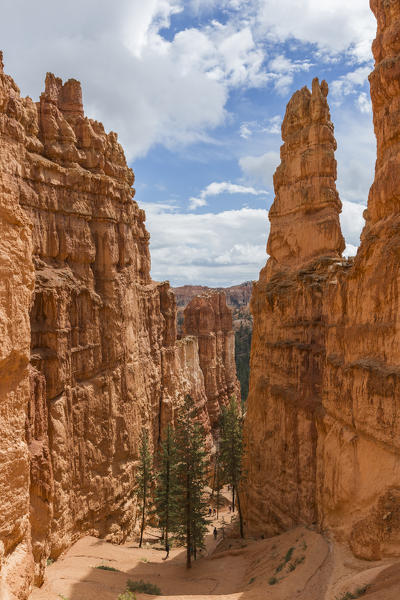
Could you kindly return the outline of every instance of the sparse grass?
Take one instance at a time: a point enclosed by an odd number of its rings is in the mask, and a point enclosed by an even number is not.
[[[252,584],[255,580],[257,578],[253,577],[252,577],[249,582],[248,585]]]
[[[120,594],[119,593],[118,600],[136,600],[136,598],[135,594],[127,590],[126,591]]]
[[[274,585],[278,583],[278,579],[275,577],[271,577],[269,580],[269,585]]]
[[[119,570],[111,566],[105,565],[99,565],[95,567],[96,569],[115,572],[120,572]]]
[[[150,561],[145,557],[141,558],[140,561],[144,563],[148,563]]]
[[[357,589],[354,593],[350,592],[346,592],[343,596],[337,597],[336,600],[355,600],[364,595],[367,591],[369,586],[363,586],[365,587],[357,588]]]
[[[127,580],[127,587],[128,591],[135,592],[143,593],[151,595],[161,595],[161,590],[156,585],[146,582],[142,580],[137,581]]]

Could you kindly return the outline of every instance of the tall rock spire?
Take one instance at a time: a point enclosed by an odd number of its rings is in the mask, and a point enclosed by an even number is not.
[[[268,243],[268,254],[281,266],[296,266],[319,256],[340,256],[345,246],[339,223],[341,204],[335,184],[337,169],[334,153],[337,147],[327,99],[328,85],[324,80],[320,85],[318,79],[314,79],[311,93],[306,86],[294,94],[287,107],[282,127],[282,136],[284,143],[281,149],[281,163],[274,174],[275,199],[269,213],[271,228]]]

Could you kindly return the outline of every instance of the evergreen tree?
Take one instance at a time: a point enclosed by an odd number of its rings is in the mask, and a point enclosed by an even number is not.
[[[216,501],[217,519],[219,519],[219,509],[221,505],[221,498],[220,493],[222,488],[224,484],[223,477],[223,473],[221,463],[220,451],[219,444],[219,439],[216,444],[216,451],[214,457],[214,468],[213,483],[212,496],[216,495]]]
[[[147,431],[143,429],[140,439],[139,454],[139,463],[136,475],[136,483],[138,494],[139,502],[141,506],[141,526],[139,547],[142,547],[144,529],[146,524],[148,499],[153,479],[152,460],[152,456],[150,452],[148,435]]]
[[[170,424],[168,425],[164,440],[162,441],[160,450],[155,497],[155,512],[158,518],[160,527],[164,530],[165,549],[168,551],[169,541],[169,534],[174,531],[177,519],[177,495],[178,491],[177,474],[177,451],[174,432]]]
[[[178,418],[176,434],[178,465],[177,469],[178,481],[178,493],[177,497],[179,518],[176,529],[176,536],[179,542],[186,546],[186,566],[190,569],[192,553],[196,560],[198,550],[204,548],[204,538],[207,531],[207,504],[204,495],[204,488],[207,484],[207,453],[203,446],[204,434],[200,425],[196,420],[193,400],[188,394]]]
[[[242,460],[243,456],[243,418],[239,410],[235,397],[232,397],[228,407],[223,410],[221,422],[220,457],[221,463],[226,480],[232,487],[232,509],[235,510],[235,493],[239,513],[240,533],[241,537],[244,537],[242,516],[240,500],[240,483],[242,478],[243,472]]]

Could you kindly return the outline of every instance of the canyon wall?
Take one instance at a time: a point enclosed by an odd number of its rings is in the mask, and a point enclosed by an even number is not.
[[[64,83],[49,73],[39,103],[22,98],[13,80],[4,73],[0,62],[0,194],[1,218],[0,263],[2,270],[0,309],[2,416],[0,546],[1,586],[23,599],[32,582],[41,584],[47,557],[57,558],[78,536],[91,533],[119,543],[134,531],[137,519],[134,481],[139,435],[143,426],[149,431],[153,446],[157,446],[165,424],[171,422],[186,393],[194,397],[209,446],[211,441],[203,374],[199,364],[198,341],[194,336],[177,342],[175,298],[167,283],[152,282],[150,275],[149,236],[144,226],[145,215],[134,200],[133,177],[115,133],[107,134],[101,124],[84,116],[80,83],[72,79]]]
[[[184,310],[184,331],[186,335],[195,336],[198,341],[200,366],[204,376],[205,391],[207,398],[207,408],[212,428],[217,428],[222,409],[227,406],[233,394],[238,401],[240,397],[240,385],[236,376],[235,357],[235,336],[232,326],[232,311],[227,307],[225,293],[216,291],[209,291],[193,298]]]
[[[370,4],[378,20],[378,32],[373,48],[376,65],[370,78],[375,130],[378,146],[375,180],[371,188],[360,247],[353,262],[341,259],[343,246],[338,219],[340,206],[334,186],[334,143],[325,100],[327,86],[314,83],[312,94],[304,90],[297,92],[289,104],[283,125],[282,163],[274,177],[276,199],[270,212],[271,228],[268,250],[271,256],[256,285],[251,304],[254,322],[250,388],[246,428],[248,444],[247,464],[248,478],[245,508],[247,525],[253,531],[277,532],[300,523],[317,525],[348,544],[357,556],[371,560],[400,554],[400,437],[399,433],[400,383],[399,263],[400,255],[400,183],[399,122],[400,8],[398,3],[372,0]],[[326,115],[315,127],[312,115]]]

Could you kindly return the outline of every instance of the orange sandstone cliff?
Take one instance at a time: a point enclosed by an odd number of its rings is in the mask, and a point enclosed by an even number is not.
[[[306,87],[295,94],[288,105],[282,127],[284,144],[281,149],[281,163],[274,176],[276,197],[269,213],[271,225],[268,247],[270,257],[253,289],[251,308],[253,315],[253,335],[250,371],[250,388],[246,420],[249,449],[248,469],[249,490],[246,501],[246,521],[251,529],[265,528],[273,534],[300,522],[314,522],[317,517],[316,495],[317,447],[316,414],[323,408],[320,393],[324,358],[323,284],[339,259],[344,246],[339,221],[341,205],[335,185],[336,163],[334,156],[336,145],[327,102],[327,84],[314,79],[311,93]]]
[[[236,376],[235,355],[235,336],[232,326],[232,311],[227,307],[225,293],[216,291],[210,291],[198,296],[194,297],[184,310],[184,331],[186,335],[195,336],[198,340],[200,366],[204,376],[205,390],[207,398],[207,408],[212,428],[217,427],[222,408],[227,406],[231,397],[235,396],[238,401],[240,397],[240,385]]]
[[[139,435],[143,426],[150,432],[153,445],[157,446],[163,428],[173,417],[186,392],[192,394],[211,445],[203,372],[200,368],[197,337],[188,337],[177,342],[175,298],[167,283],[158,284],[150,279],[149,236],[144,226],[145,215],[133,199],[133,172],[129,169],[115,133],[107,134],[101,124],[84,116],[80,83],[74,80],[64,83],[48,73],[45,89],[38,103],[22,98],[12,78],[4,74],[0,56],[0,196],[1,218],[0,259],[1,272],[0,319],[1,434],[0,545],[1,589],[24,598],[33,581],[41,583],[47,557],[55,558],[78,537],[88,532],[119,543],[134,531],[136,512],[134,481]]]
[[[277,532],[299,523],[315,524],[349,544],[356,556],[371,559],[400,554],[400,410],[400,324],[399,320],[400,250],[400,180],[399,125],[400,7],[397,2],[370,0],[378,22],[378,32],[373,48],[376,64],[370,80],[378,154],[375,179],[370,192],[360,247],[354,262],[339,258],[343,247],[338,218],[340,206],[334,186],[335,166],[333,151],[335,147],[326,101],[326,86],[314,82],[312,94],[304,90],[297,92],[289,104],[283,125],[282,163],[274,178],[276,198],[270,213],[271,231],[268,247],[271,256],[256,285],[251,304],[254,321],[250,389],[246,427],[248,446],[247,462],[248,477],[245,507],[247,526],[254,531]]]

